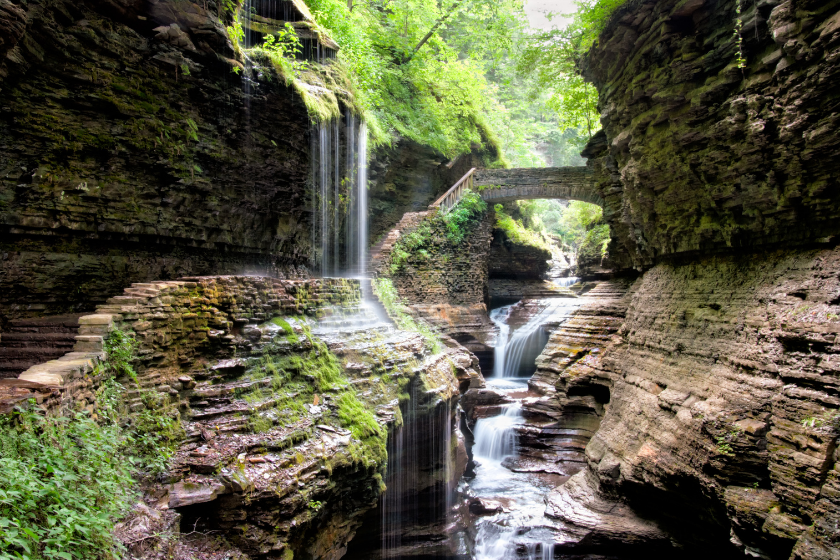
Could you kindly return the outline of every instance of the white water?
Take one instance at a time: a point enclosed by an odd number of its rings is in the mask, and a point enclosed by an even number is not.
[[[505,508],[504,512],[482,518],[478,523],[473,558],[477,560],[500,560],[526,557],[530,560],[553,560],[554,541],[551,532],[545,528],[543,497],[551,488],[531,473],[515,473],[502,466],[504,459],[516,455],[516,428],[523,424],[522,403],[518,401],[505,406],[501,415],[478,420],[474,429],[475,440],[473,452],[476,463],[476,476],[472,483],[472,493],[478,497],[499,502]],[[488,386],[497,392],[506,393],[525,391],[527,387],[527,379],[489,379]]]
[[[546,345],[548,337],[543,326],[548,322],[555,322],[567,318],[579,305],[575,299],[567,298],[552,298],[539,301],[541,310],[529,319],[527,323],[512,332],[507,322],[514,305],[504,306],[491,311],[490,318],[499,329],[499,333],[494,350],[494,359],[493,378],[519,378],[523,372],[529,375],[533,372],[534,361]]]
[[[368,241],[368,214],[367,191],[368,176],[367,159],[367,125],[348,111],[342,119],[319,124],[312,132],[312,165],[311,178],[313,190],[312,206],[314,267],[321,276],[361,276],[365,273]]]
[[[579,281],[579,277],[569,277],[565,278],[558,278],[553,280],[554,284],[560,287],[567,287],[571,286],[575,284]]]
[[[520,396],[528,390],[528,377],[521,377],[521,372],[532,372],[536,358],[542,351],[548,338],[544,325],[564,322],[581,303],[575,298],[551,298],[529,303],[539,309],[524,325],[512,329],[508,322],[518,309],[514,304],[491,310],[490,317],[499,329],[494,355],[493,376],[487,379],[487,386],[497,392],[518,399],[504,406],[502,413],[494,417],[479,419],[475,424],[473,453],[476,464],[476,476],[471,483],[471,490],[474,496],[499,503],[505,511],[478,519],[474,547],[472,553],[474,560],[503,560],[521,558],[532,560],[553,560],[555,543],[560,531],[544,514],[545,509],[544,498],[554,485],[551,478],[532,473],[516,473],[504,466],[505,459],[517,457],[517,431],[525,421],[522,415],[523,403],[534,397]]]
[[[497,416],[478,420],[474,431],[475,437],[475,443],[472,450],[478,461],[485,460],[499,462],[506,457],[515,453],[516,447],[516,438],[515,427],[522,423],[521,403],[515,403],[505,406],[503,413]]]

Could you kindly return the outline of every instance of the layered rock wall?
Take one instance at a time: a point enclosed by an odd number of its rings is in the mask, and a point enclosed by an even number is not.
[[[309,119],[302,99],[281,81],[261,74],[247,78],[224,28],[228,14],[215,3],[199,4],[163,0],[159,2],[54,2],[4,3],[0,10],[0,29],[8,29],[0,43],[0,89],[0,320],[79,309],[85,311],[133,282],[173,278],[192,274],[279,273],[295,276],[308,260],[310,239],[305,188],[309,167]]]
[[[234,353],[234,340],[252,325],[263,323],[275,316],[326,313],[321,309],[330,305],[350,305],[360,300],[358,282],[342,279],[291,281],[260,277],[201,277],[144,284],[135,284],[96,309],[96,313],[78,318],[79,331],[72,351],[57,359],[32,366],[15,379],[3,380],[0,410],[7,411],[16,404],[33,397],[48,412],[57,412],[78,409],[94,410],[96,392],[104,374],[99,366],[104,358],[106,339],[115,328],[130,334],[135,342],[136,361],[133,365],[144,384],[157,387],[163,393],[177,397],[185,388],[178,378],[182,372],[195,368],[198,361],[227,357]]]
[[[820,241],[837,235],[840,200],[837,122],[840,85],[838,2],[817,0],[768,0],[755,3],[717,0],[632,0],[620,7],[583,64],[584,75],[597,86],[603,130],[584,151],[595,173],[614,241],[609,255],[616,266],[643,268],[668,255],[726,250],[782,243],[793,244]]]
[[[575,483],[555,497],[555,515],[576,526],[586,525],[585,515],[567,504],[581,502],[567,493],[589,484],[592,494],[627,502],[643,515],[654,519],[681,545],[699,544],[725,552],[733,546],[775,558],[836,558],[838,534],[836,528],[838,469],[837,445],[840,411],[836,363],[840,307],[840,251],[835,250],[783,251],[739,257],[710,257],[689,263],[656,266],[635,283],[630,293],[626,320],[603,353],[583,346],[555,352],[550,344],[541,361],[541,371],[560,371],[554,380],[542,374],[534,380],[539,385],[554,383],[568,400],[572,394],[585,394],[589,385],[609,388],[609,404],[599,428],[586,448],[587,469]]]

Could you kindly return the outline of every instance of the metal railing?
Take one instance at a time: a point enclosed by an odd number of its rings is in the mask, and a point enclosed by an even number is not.
[[[459,202],[466,192],[473,189],[474,183],[474,175],[477,168],[472,168],[452,187],[438,199],[429,206],[430,209],[439,208],[442,213],[446,213]]]

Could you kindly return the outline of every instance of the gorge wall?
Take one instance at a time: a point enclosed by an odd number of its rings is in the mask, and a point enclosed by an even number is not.
[[[294,274],[309,258],[309,231],[305,190],[309,166],[309,119],[302,99],[279,80],[246,75],[226,32],[217,3],[196,4],[163,0],[159,2],[33,2],[22,5],[4,2],[0,15],[0,27],[13,31],[2,42],[0,129],[0,220],[2,265],[0,307],[4,319],[26,315],[62,312],[103,300],[135,281],[175,278],[188,274],[251,272]],[[177,31],[162,33],[155,28],[172,25]]]
[[[620,268],[645,270],[620,299],[603,307],[622,323],[605,338],[586,334],[574,320],[551,338],[533,384],[567,415],[582,410],[601,419],[585,450],[585,467],[551,495],[546,513],[579,534],[571,550],[612,553],[620,543],[679,547],[684,555],[809,559],[838,558],[840,534],[837,529],[840,417],[836,338],[840,328],[840,253],[836,245],[839,188],[836,126],[840,80],[837,57],[840,47],[840,2],[765,1],[742,5],[740,32],[735,27],[737,2],[631,0],[619,9],[584,62],[585,74],[599,89],[603,128],[584,151],[596,173],[612,233],[610,260]],[[598,326],[597,313],[582,307],[581,316]]]
[[[133,558],[190,557],[209,547],[235,558],[341,558],[368,511],[374,509],[384,489],[383,476],[397,474],[413,479],[406,492],[432,493],[444,488],[427,506],[445,511],[442,500],[462,472],[467,458],[457,427],[459,385],[482,384],[475,358],[451,340],[438,351],[431,350],[422,336],[374,321],[354,330],[346,325],[361,314],[359,281],[340,279],[293,281],[268,278],[227,276],[137,284],[97,308],[97,314],[83,317],[75,351],[64,358],[35,366],[18,378],[0,383],[0,410],[6,413],[31,398],[53,413],[83,409],[96,413],[101,384],[109,374],[99,366],[107,356],[109,338],[120,332],[131,332],[136,343],[132,361],[136,377],[123,376],[122,415],[127,422],[137,421],[135,414],[159,414],[179,420],[177,448],[162,473],[144,480],[142,498],[114,530]],[[386,468],[389,455],[405,454],[414,461]],[[401,438],[405,430],[418,437]]]
[[[231,42],[225,27],[233,16],[220,2],[195,3],[172,0],[2,3],[0,7],[0,92],[0,331],[14,318],[86,311],[134,282],[157,281],[198,274],[263,274],[295,278],[305,277],[313,254],[310,180],[312,122],[303,99],[263,60],[250,60]],[[497,157],[496,147],[473,146],[473,153],[450,161],[432,149],[396,138],[393,145],[380,148],[370,162],[371,239],[390,229],[404,212],[424,207],[470,168]],[[328,60],[319,71],[323,87],[342,80]],[[333,88],[342,106],[353,106],[345,85]]]
[[[649,266],[663,256],[772,245],[823,242],[837,235],[840,203],[837,121],[840,68],[836,59],[840,38],[837,1],[771,0],[749,3],[709,0],[659,1],[631,0],[620,7],[582,65],[585,76],[597,86],[603,129],[584,151],[595,171],[613,239],[609,258],[620,268]],[[743,25],[736,31],[738,17]]]

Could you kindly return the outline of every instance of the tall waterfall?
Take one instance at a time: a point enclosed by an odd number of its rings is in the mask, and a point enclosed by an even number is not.
[[[314,268],[322,276],[362,276],[366,270],[368,223],[367,184],[368,180],[367,161],[367,126],[348,110],[342,119],[318,124],[312,132],[312,160],[311,181],[313,194],[312,201]]]
[[[410,399],[406,403],[403,411],[404,425],[396,429],[388,443],[387,489],[380,498],[381,528],[381,559],[396,559],[404,557],[406,552],[417,546],[430,536],[444,534],[454,501],[453,460],[453,441],[454,423],[457,418],[448,399],[438,399],[430,403],[421,403],[421,390],[413,383],[410,389]]]

